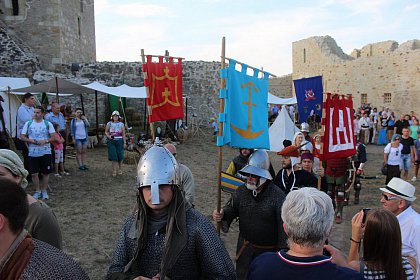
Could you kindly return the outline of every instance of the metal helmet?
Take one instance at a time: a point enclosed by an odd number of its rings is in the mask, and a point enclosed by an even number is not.
[[[137,167],[137,188],[141,188],[145,186],[151,186],[152,204],[160,204],[159,193],[159,185],[166,184],[179,185],[178,164],[175,158],[171,153],[171,152],[162,146],[159,141],[156,141],[154,145],[144,153],[144,154],[141,158]]]
[[[272,177],[269,172],[270,164],[268,153],[264,150],[259,149],[261,150],[255,150],[251,155],[248,160],[248,162],[246,166],[239,171],[239,173],[246,176],[247,174],[251,174],[265,178],[272,181]]]

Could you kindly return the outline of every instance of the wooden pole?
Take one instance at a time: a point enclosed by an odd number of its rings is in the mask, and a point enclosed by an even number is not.
[[[150,127],[153,143],[155,140],[155,134],[152,121],[151,123],[150,121]],[[144,51],[144,49],[141,49],[142,63],[143,66],[146,62]],[[152,110],[151,106],[147,106],[148,110],[148,115],[151,116],[152,114]],[[146,90],[147,98],[150,98],[149,88],[147,85]],[[147,72],[143,72],[143,79],[146,80],[147,78]]]
[[[218,149],[218,167],[217,178],[218,182],[217,199],[217,212],[219,212],[220,214],[221,208],[221,181],[222,159],[222,150],[223,146],[219,146]],[[221,69],[224,69],[226,67],[225,60],[225,37],[222,37],[221,63]],[[224,108],[225,102],[224,98],[220,98],[219,110],[220,114],[224,112]],[[221,78],[220,81],[220,89],[224,89],[226,85],[226,78]],[[219,136],[223,136],[223,123],[219,121]],[[220,236],[221,223],[219,221],[217,224],[217,231]]]
[[[58,79],[59,78],[55,77],[56,89],[56,102],[59,103],[59,92],[58,83]]]
[[[322,141],[321,142],[320,154],[320,158],[322,158],[324,146],[324,140],[323,142],[324,137],[325,127],[325,122],[326,112],[324,104],[326,93],[324,86],[326,86],[324,83],[324,78],[322,77],[323,88],[323,92],[322,97],[323,95],[322,108],[322,113],[321,120],[324,120],[324,124],[321,124],[320,135]],[[321,176],[318,176],[318,180],[317,185],[318,190],[322,189],[321,188]],[[318,169],[323,168],[321,159],[320,161],[319,159],[319,164]]]
[[[96,89],[95,91],[95,109],[96,125],[96,136],[98,140],[99,138],[99,122],[98,118],[99,120],[98,113],[98,94]]]
[[[11,89],[8,85],[7,89],[8,95],[8,102],[9,118],[9,129],[10,131],[9,136],[12,137],[13,131],[12,126],[12,122],[11,105]],[[17,122],[15,127],[16,128],[17,126]],[[17,130],[16,133],[16,138],[17,136]],[[6,130],[6,127],[3,128]]]
[[[247,67],[252,69],[255,70],[259,71],[263,73],[267,73],[271,76],[273,77],[277,77],[277,76],[268,72],[266,72],[261,69],[259,69],[255,67],[250,66],[244,63],[240,62],[236,60],[235,60],[237,64],[244,65],[244,64],[248,66]],[[232,58],[222,57],[222,59],[225,59],[230,61],[231,59]]]

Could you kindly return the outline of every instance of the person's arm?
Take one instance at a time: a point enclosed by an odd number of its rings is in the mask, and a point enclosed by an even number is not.
[[[189,238],[194,238],[196,246],[196,256],[199,260],[200,269],[202,276],[206,279],[236,279],[236,277],[233,263],[226,249],[216,231],[215,228],[207,219],[203,218],[200,222],[200,227],[197,227],[197,230],[190,235]]]
[[[82,115],[82,119],[84,122],[86,127],[89,127],[90,125],[89,121],[87,119],[84,115]]]
[[[352,219],[352,232],[350,242],[350,247],[348,259],[348,262],[355,261],[359,261],[359,248],[363,237],[363,233],[364,231],[362,226],[362,222],[364,214],[363,211],[359,211],[361,212],[356,213]]]
[[[26,122],[23,127],[22,132],[20,136],[20,139],[24,142],[25,142],[33,144],[37,144],[37,141],[34,139],[30,139],[28,135],[28,122]]]
[[[331,262],[341,267],[345,267],[349,268],[350,267],[347,262],[342,253],[342,252],[330,245],[324,245],[324,249],[331,255]]]
[[[123,125],[122,130],[123,144],[124,149],[125,149],[127,145],[126,144],[126,136],[125,125]]]
[[[190,169],[186,166],[182,169],[183,173],[181,174],[182,178],[182,186],[185,196],[186,200],[193,204],[194,200],[195,191],[195,187],[194,178],[192,173]]]
[[[109,132],[110,128],[110,123],[107,123],[105,130],[105,134],[108,139],[112,139],[111,135],[110,134],[110,130]]]
[[[226,173],[231,174],[233,176],[235,175],[236,171],[235,166],[233,162],[234,161],[231,161],[226,171]]]
[[[413,164],[416,159],[416,152],[414,144],[414,142],[413,140],[411,147],[410,145],[411,157],[411,162],[412,160]]]
[[[384,154],[384,165],[387,164],[389,153],[386,152],[386,151],[389,145],[389,152],[391,149],[391,144],[389,144],[385,147]]]

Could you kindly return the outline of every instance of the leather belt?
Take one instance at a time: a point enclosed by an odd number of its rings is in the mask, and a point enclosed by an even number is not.
[[[244,240],[244,242],[242,246],[236,255],[235,260],[236,261],[238,260],[247,246],[251,246],[258,249],[267,249],[269,250],[274,249],[278,249],[277,245],[265,245],[267,246],[257,245],[253,244],[246,240]]]

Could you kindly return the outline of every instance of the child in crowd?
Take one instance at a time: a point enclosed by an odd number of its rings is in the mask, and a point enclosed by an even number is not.
[[[53,125],[56,132],[54,141],[53,143],[55,155],[54,161],[55,173],[55,177],[62,177],[62,175],[69,175],[69,173],[65,172],[64,165],[63,148],[64,150],[63,142],[64,144],[64,139],[60,134],[59,132],[60,128],[58,124],[54,123]]]

